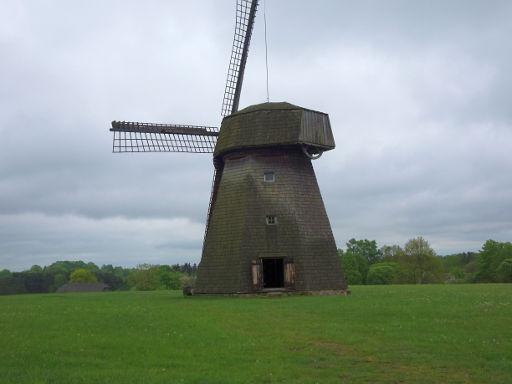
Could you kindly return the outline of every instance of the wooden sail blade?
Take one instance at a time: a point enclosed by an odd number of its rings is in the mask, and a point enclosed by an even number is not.
[[[113,152],[179,152],[202,153],[213,153],[218,134],[218,127],[213,127],[169,124],[158,124],[131,122],[123,122],[113,121],[111,130],[114,134],[113,139]]]
[[[237,111],[239,102],[245,68],[254,21],[258,4],[258,0],[237,0],[236,11],[236,23],[231,57],[229,66],[226,85],[222,107],[222,116],[229,115]]]

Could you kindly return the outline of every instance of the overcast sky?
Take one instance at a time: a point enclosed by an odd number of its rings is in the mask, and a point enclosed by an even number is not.
[[[235,0],[113,1],[1,0],[0,13],[0,269],[23,270],[34,264],[48,265],[57,260],[79,260],[130,267],[140,263],[199,263],[213,169],[211,154],[148,153],[112,154],[110,120],[218,125],[234,29]],[[270,101],[284,101],[329,113],[337,147],[313,163],[338,247],[343,249],[350,238],[376,240],[379,246],[405,243],[410,237],[423,236],[439,255],[480,249],[485,240],[512,241],[512,21],[512,1],[337,1],[266,0]],[[256,17],[240,108],[266,101],[263,2]]]

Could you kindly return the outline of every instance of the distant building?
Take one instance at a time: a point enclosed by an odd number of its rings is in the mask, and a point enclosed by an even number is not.
[[[57,289],[56,293],[82,292],[97,292],[110,291],[111,289],[107,284],[103,283],[68,283],[63,285]]]

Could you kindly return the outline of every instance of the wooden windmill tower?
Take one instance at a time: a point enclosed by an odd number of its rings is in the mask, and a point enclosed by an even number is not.
[[[328,115],[286,103],[265,103],[238,110],[244,71],[258,0],[237,0],[235,35],[222,108],[223,119],[220,129],[216,127],[125,122],[112,122],[113,152],[177,152],[212,153],[215,169],[202,253],[195,290],[195,294],[247,294],[274,291],[324,293],[344,293],[347,287],[331,229],[311,162],[324,152],[335,147]]]

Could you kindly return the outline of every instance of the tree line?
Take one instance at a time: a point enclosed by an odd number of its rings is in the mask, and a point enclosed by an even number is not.
[[[183,285],[191,284],[197,273],[197,265],[188,263],[171,265],[159,265],[141,264],[134,268],[125,268],[109,264],[99,267],[92,262],[86,263],[82,261],[58,261],[48,266],[42,267],[34,264],[30,269],[20,272],[12,272],[6,269],[0,270],[0,294],[39,293],[54,293],[58,288],[67,283],[94,282],[101,282],[106,284],[113,290],[127,290],[131,289],[140,290],[175,289],[181,289]]]
[[[344,270],[348,285],[369,284],[403,284],[448,283],[512,283],[512,243],[486,240],[479,252],[466,252],[438,257],[425,239],[418,237],[408,240],[403,247],[396,245],[378,247],[376,241],[365,239],[361,240],[351,239],[346,243],[346,250],[338,249]],[[186,286],[193,286],[198,266],[190,263],[170,265],[139,264],[136,268],[125,268],[109,264],[99,267],[92,262],[86,263],[82,261],[58,261],[48,266],[33,265],[28,271],[12,272],[6,269],[0,271],[0,294],[37,293],[53,293],[61,286],[69,282],[101,282],[106,284],[113,290],[135,290],[180,289]]]
[[[397,245],[377,247],[376,241],[367,239],[361,240],[351,239],[346,244],[346,250],[338,249],[348,285],[371,284],[406,284],[445,283],[512,283],[512,244],[508,242],[486,241],[479,252],[467,252],[443,256],[438,256],[423,237],[417,237],[407,241],[403,247]]]

